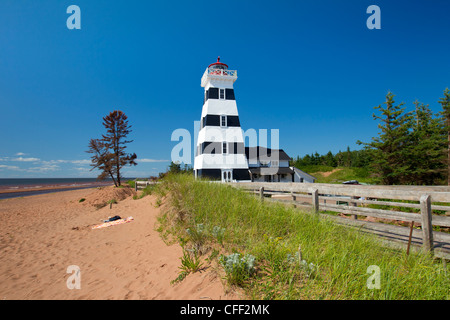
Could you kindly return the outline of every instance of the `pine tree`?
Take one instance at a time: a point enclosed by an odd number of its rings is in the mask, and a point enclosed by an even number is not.
[[[336,167],[337,165],[336,159],[331,151],[329,151],[324,157],[325,165],[333,167]]]
[[[410,113],[404,114],[404,103],[395,106],[394,93],[388,92],[384,106],[380,105],[374,108],[380,112],[380,116],[373,114],[373,118],[379,121],[378,128],[381,130],[378,137],[374,137],[370,143],[356,142],[359,144],[363,144],[370,154],[372,160],[371,165],[374,171],[379,177],[380,182],[387,185],[398,184],[402,182],[402,178],[407,172],[408,165],[405,162],[405,148],[408,144],[409,135]]]
[[[410,135],[410,143],[408,148],[406,160],[409,166],[408,171],[408,175],[404,177],[407,183],[425,185],[429,185],[438,184],[443,177],[444,169],[443,165],[445,153],[442,152],[445,147],[444,127],[443,123],[438,116],[433,114],[428,105],[423,104],[416,101],[414,103],[415,107],[411,121],[412,131]]]
[[[112,165],[112,155],[109,151],[104,142],[99,139],[91,139],[89,143],[89,148],[88,153],[92,153],[91,162],[92,170],[96,168],[102,171],[98,178],[99,180],[103,180],[109,176],[117,187],[115,176],[115,171]]]
[[[351,153],[350,148],[351,147],[347,146],[347,151],[345,152],[344,159],[344,166],[347,167],[351,167],[352,165]]]
[[[450,91],[447,87],[444,92],[444,97],[438,100],[441,105],[443,110],[442,110],[441,114],[444,119],[445,123],[445,129],[447,133],[447,182],[449,186],[450,184]]]
[[[121,169],[126,165],[138,165],[135,161],[137,157],[135,153],[131,154],[125,153],[126,145],[131,142],[125,139],[131,131],[131,127],[128,123],[127,116],[121,111],[114,111],[103,118],[103,125],[106,129],[106,134],[102,135],[102,139],[92,139],[90,140],[88,153],[92,153],[94,154],[91,158],[92,162],[91,167],[103,170],[97,179],[104,179],[110,174],[116,187],[121,185]]]

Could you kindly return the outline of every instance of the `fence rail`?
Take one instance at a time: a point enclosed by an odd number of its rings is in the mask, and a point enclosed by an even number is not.
[[[135,184],[135,191],[138,191],[139,189],[143,189],[149,185],[155,184],[156,183],[148,180],[136,180],[138,179],[134,180]]]
[[[450,234],[433,231],[433,226],[450,227],[450,187],[444,186],[378,186],[356,185],[342,185],[311,183],[269,183],[247,182],[245,183],[230,183],[235,187],[258,194],[261,200],[275,201],[310,209],[316,213],[328,211],[351,215],[352,219],[346,219],[351,224],[361,216],[387,220],[409,222],[411,231],[409,232],[408,253],[413,233],[413,226],[421,226],[421,245],[426,251],[434,252],[437,247],[439,252],[446,251],[443,256],[450,257]],[[383,224],[386,230],[392,230],[392,225],[377,223],[377,230],[383,229]],[[409,208],[408,211],[418,211],[416,212],[407,212],[394,210],[394,208]],[[440,239],[440,244],[434,243],[436,236]],[[373,205],[379,205],[379,208],[373,208]],[[432,211],[442,211],[437,213]]]

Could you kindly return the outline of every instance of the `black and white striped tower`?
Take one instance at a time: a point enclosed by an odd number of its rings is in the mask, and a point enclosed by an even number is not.
[[[227,65],[220,62],[220,56],[216,62],[208,66],[201,80],[201,86],[205,88],[203,109],[202,109],[200,130],[198,136],[196,154],[194,162],[194,172],[196,177],[205,177],[225,182],[234,181],[250,180],[242,130],[240,124],[233,86],[237,78],[237,70],[229,70]]]

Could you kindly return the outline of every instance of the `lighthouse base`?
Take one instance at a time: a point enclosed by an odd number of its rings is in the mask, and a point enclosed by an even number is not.
[[[248,169],[215,169],[209,168],[207,169],[198,169],[194,171],[196,178],[203,178],[211,180],[217,180],[225,182],[240,181],[251,181],[250,175]]]

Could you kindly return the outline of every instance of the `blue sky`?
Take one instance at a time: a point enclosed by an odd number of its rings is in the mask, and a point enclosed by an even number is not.
[[[410,109],[415,99],[430,105],[435,112],[441,110],[438,101],[446,87],[450,87],[450,18],[450,2],[444,0],[424,1],[368,1],[362,0],[316,1],[156,1],[44,0],[38,1],[0,0],[0,102],[2,137],[0,141],[0,178],[25,177],[95,177],[98,173],[89,171],[89,156],[86,152],[89,139],[100,137],[103,132],[102,117],[117,109],[126,112],[133,130],[128,151],[138,154],[139,165],[125,170],[125,175],[144,177],[157,174],[167,168],[176,142],[171,141],[171,133],[178,128],[188,129],[193,135],[194,122],[200,119],[203,97],[200,79],[207,66],[220,56],[222,61],[238,71],[238,79],[234,86],[242,129],[280,129],[280,147],[292,156],[358,148],[356,140],[368,141],[378,133],[377,124],[372,118],[373,108],[382,103],[389,89]],[[70,30],[66,27],[67,7],[74,4],[81,8],[81,30]],[[366,27],[367,7],[374,4],[381,8],[381,30],[370,30]]]

